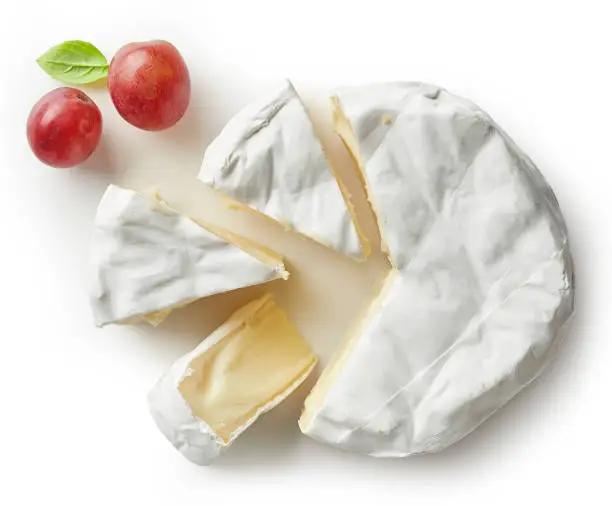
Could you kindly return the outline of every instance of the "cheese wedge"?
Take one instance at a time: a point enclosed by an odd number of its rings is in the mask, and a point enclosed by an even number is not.
[[[280,87],[256,103],[249,105],[232,118],[206,151],[198,179],[232,199],[229,205],[251,211],[256,211],[282,223],[287,227],[354,258],[361,259],[369,254],[369,245],[358,226],[350,199],[343,184],[337,182],[305,108],[291,83],[285,80]]]
[[[143,319],[156,326],[174,309],[198,299],[219,293],[288,277],[281,256],[244,238],[218,228],[194,221],[175,212],[158,197],[149,197],[130,190],[110,185],[100,203],[95,220],[91,249],[93,276],[90,299],[96,325],[101,326],[112,323],[134,323]]]
[[[307,400],[299,425],[305,434],[337,447],[379,457],[399,457],[442,450],[471,432],[540,374],[559,340],[560,332],[574,308],[574,276],[565,223],[553,192],[532,162],[486,113],[472,103],[435,86],[418,83],[387,83],[342,90],[333,99],[336,129],[355,158],[379,223],[383,250],[388,252],[392,269],[377,299],[342,348],[338,351]]]
[[[177,360],[149,394],[148,401],[153,418],[164,435],[186,458],[199,465],[208,465],[261,415],[280,403],[303,382],[316,364],[316,357],[282,309],[277,306],[270,294],[248,304],[237,311],[192,352]]]

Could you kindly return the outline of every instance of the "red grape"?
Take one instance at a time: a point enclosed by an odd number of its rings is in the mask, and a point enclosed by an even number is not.
[[[108,86],[112,100],[118,112],[126,121],[139,128],[146,130],[161,130],[171,127],[184,115],[190,100],[190,81],[188,69],[179,51],[171,44],[165,41],[151,41],[124,45],[113,58],[109,67]]]
[[[27,123],[27,135],[30,146],[35,155],[45,164],[58,168],[68,168],[83,162],[91,155],[97,146],[101,136],[102,128],[102,118],[99,108],[87,95],[78,89],[63,87],[49,92],[40,99],[31,110]]]

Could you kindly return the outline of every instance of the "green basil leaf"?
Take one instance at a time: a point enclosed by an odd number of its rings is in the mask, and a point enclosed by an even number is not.
[[[108,72],[108,63],[104,55],[93,44],[83,41],[76,40],[64,42],[51,48],[36,60],[39,65],[48,75],[66,84],[86,84],[95,82],[107,76]]]

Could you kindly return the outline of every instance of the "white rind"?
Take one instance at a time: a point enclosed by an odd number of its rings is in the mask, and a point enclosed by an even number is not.
[[[103,196],[96,215],[91,247],[93,276],[90,299],[96,325],[101,326],[120,322],[184,304],[211,295],[286,277],[282,261],[276,266],[268,265],[205,229],[189,219],[161,206],[158,202],[134,191],[111,185]]]
[[[192,413],[191,409],[180,393],[178,387],[187,370],[192,358],[196,353],[192,353],[180,358],[156,384],[148,396],[149,409],[156,424],[163,434],[179,452],[189,460],[199,465],[208,465],[214,461],[226,444],[208,425]]]
[[[194,414],[178,389],[183,379],[190,374],[189,364],[235,330],[243,323],[240,319],[226,322],[208,337],[193,351],[178,359],[160,379],[148,395],[148,403],[151,414],[159,429],[173,446],[190,461],[198,465],[211,465],[218,455],[262,415],[275,407],[290,395],[308,376],[316,365],[316,359],[309,368],[290,385],[258,410],[244,425],[232,433],[230,440],[226,443],[202,420]]]
[[[321,243],[353,257],[362,258],[360,240],[344,198],[303,104],[290,82],[286,80],[280,88],[258,102],[248,106],[232,118],[206,151],[198,179],[231,198],[244,204]]]
[[[440,451],[468,434],[540,374],[559,338],[561,328],[574,311],[574,274],[565,225],[554,194],[532,162],[483,111],[473,104],[434,86],[416,83],[392,83],[342,90],[336,98],[356,137],[366,183],[387,249],[397,270],[389,279],[380,308],[368,321],[320,404],[307,403],[308,416],[299,423],[304,434],[341,448],[380,457],[397,457]]]

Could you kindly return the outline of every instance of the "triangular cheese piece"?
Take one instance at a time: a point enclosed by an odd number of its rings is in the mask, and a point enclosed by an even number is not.
[[[219,136],[213,141],[206,151],[198,178],[231,199],[278,221],[287,227],[354,258],[361,259],[369,254],[369,245],[359,230],[352,205],[343,185],[337,181],[305,108],[291,83],[285,80],[281,87],[261,100],[246,107],[230,120]]]
[[[208,465],[261,415],[275,407],[299,386],[313,369],[317,361],[309,346],[281,308],[276,305],[271,295],[267,295],[239,309],[193,351],[176,361],[149,394],[148,401],[153,418],[164,435],[186,458],[199,465]]]
[[[131,323],[145,317],[153,325],[163,320],[172,309],[207,296],[269,281],[289,277],[280,256],[246,239],[213,227],[207,227],[175,212],[159,199],[148,197],[137,192],[111,185],[102,198],[96,215],[91,247],[93,277],[90,298],[96,325],[101,326],[112,323]]]

